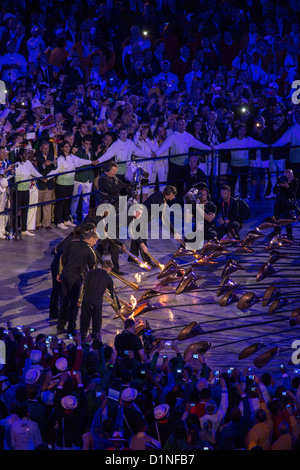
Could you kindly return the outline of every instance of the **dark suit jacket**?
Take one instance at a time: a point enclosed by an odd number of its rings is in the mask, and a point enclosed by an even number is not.
[[[218,208],[218,212],[223,219],[228,218],[230,222],[233,222],[237,220],[239,208],[239,204],[238,200],[232,197],[230,197],[229,204],[222,201],[219,203]]]
[[[51,171],[55,169],[54,163],[45,167],[43,165],[45,161],[45,158],[42,154],[40,150],[35,151],[35,156],[37,160],[37,170],[44,176],[45,176]],[[54,186],[54,178],[50,178],[46,180],[48,181],[47,182],[43,182],[40,180],[37,181],[37,185],[39,190],[43,190],[47,189],[52,190]],[[47,157],[47,160],[54,162],[54,155],[50,153]]]
[[[80,171],[76,172],[75,180],[79,182],[85,182],[89,181],[91,183],[95,182],[94,181],[94,170],[92,169],[88,169],[85,171]],[[90,151],[91,157],[90,161],[86,152],[84,148],[81,146],[76,153],[76,157],[77,156],[82,159],[86,159],[87,161],[87,168],[91,166],[91,162],[97,158],[94,151],[93,152],[92,147]],[[85,167],[81,167],[81,170],[86,167],[84,166]]]
[[[95,269],[88,272],[84,280],[83,295],[83,301],[93,305],[102,305],[103,296],[107,288],[108,289],[113,299],[114,295],[114,288],[113,281],[110,275],[103,269]]]
[[[85,241],[81,240],[74,240],[67,245],[66,249],[62,252],[61,260],[62,270],[60,271],[61,279],[64,282],[70,287],[75,284],[78,280],[82,279],[86,273],[90,269],[94,269],[98,263],[98,259],[96,254],[94,250]]]

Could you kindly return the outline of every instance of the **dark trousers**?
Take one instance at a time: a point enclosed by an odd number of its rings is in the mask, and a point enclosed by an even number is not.
[[[142,258],[142,260],[150,264],[152,263],[152,261],[148,255],[141,249],[140,251],[139,244],[136,240],[131,239],[130,248],[130,252],[137,257]],[[129,262],[133,262],[134,260],[129,255],[128,260]],[[147,247],[147,240],[142,240],[142,241]]]
[[[249,166],[240,166],[242,167],[235,166],[231,166],[231,182],[230,184],[231,188],[231,192],[234,196],[235,192],[235,186],[237,182],[239,176],[240,176],[241,198],[243,199],[247,198],[248,190],[248,182]]]
[[[184,167],[180,165],[178,165],[169,161],[168,178],[168,183],[171,185],[175,186],[177,189],[177,200],[179,203],[183,201],[184,189],[183,172]]]
[[[60,302],[61,294],[61,283],[57,281],[56,276],[57,278],[57,271],[58,267],[59,257],[57,258],[55,257],[51,265],[52,288],[51,290],[49,308],[49,318],[58,318],[58,314]]]
[[[292,170],[293,170],[294,176],[296,178],[300,181],[300,163],[294,162],[289,162],[286,167]],[[298,186],[297,195],[297,199],[300,198],[300,183]]]
[[[29,190],[25,191],[17,191],[15,194],[15,199],[17,214],[16,226],[15,228],[21,227],[21,231],[26,231],[27,229],[27,225],[28,207],[25,207],[21,209],[18,209],[19,207],[24,206],[28,206],[29,204]]]
[[[67,323],[67,331],[69,334],[73,334],[76,328],[76,322],[78,310],[77,304],[80,292],[81,284],[80,280],[75,281],[75,282],[70,284],[62,279],[61,286],[61,305],[59,311],[57,327],[58,332],[63,329]]]
[[[100,305],[91,304],[83,300],[81,309],[80,322],[80,331],[82,339],[85,339],[91,322],[92,322],[92,333],[95,334],[100,333],[101,328],[102,324],[102,304]]]
[[[114,267],[118,269],[119,269],[119,249],[118,245],[111,240],[109,239],[103,239],[105,240],[100,240],[97,247],[97,251],[100,253],[101,257],[105,252],[108,249],[110,253],[112,262]]]
[[[60,199],[55,204],[55,220],[56,224],[65,222],[70,220],[70,209],[72,200],[71,198],[73,195],[73,185],[64,185],[56,184],[56,199]]]
[[[277,221],[281,218],[289,218],[290,216],[289,209],[290,211],[290,206],[287,201],[279,201],[276,199],[274,207],[274,216]],[[292,224],[289,224],[285,226],[287,235],[290,237],[293,235],[293,228]],[[274,228],[274,233],[278,235],[281,234],[282,226],[280,226]]]

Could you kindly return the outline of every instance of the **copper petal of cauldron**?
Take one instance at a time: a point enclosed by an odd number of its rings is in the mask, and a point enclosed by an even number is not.
[[[242,246],[237,248],[235,252],[236,254],[253,253],[254,251],[255,250],[248,245],[244,245]]]
[[[261,368],[268,364],[271,359],[278,353],[279,349],[279,347],[275,347],[267,351],[253,360],[254,364],[257,368]]]
[[[289,255],[288,253],[282,254],[279,252],[275,250],[271,252],[269,256],[268,261],[269,264],[273,264],[279,260],[283,258],[288,257]]]
[[[251,307],[255,304],[260,301],[259,297],[257,297],[255,293],[251,292],[247,292],[240,298],[238,302],[237,307],[240,310],[245,310]]]
[[[172,270],[175,269],[175,270],[179,270],[179,266],[177,264],[174,260],[170,260],[165,266],[162,271],[158,274],[157,278],[159,279],[163,277],[167,274]]]
[[[180,341],[182,341],[186,339],[189,339],[204,333],[204,332],[199,323],[195,322],[191,322],[191,323],[182,329],[177,338]]]
[[[292,241],[280,235],[275,235],[270,241],[267,247],[268,251],[270,249],[284,247],[289,245],[293,242]]]
[[[290,318],[290,326],[294,326],[300,323],[300,308],[298,308],[294,310]]]
[[[210,239],[212,240],[207,241],[204,245],[198,252],[200,255],[210,253],[216,249],[216,248],[220,247],[220,242],[215,238]]]
[[[252,355],[259,349],[265,345],[262,343],[256,343],[254,344],[249,346],[242,350],[239,355],[238,358],[240,360],[247,358]]]
[[[245,268],[235,261],[236,260],[231,259],[226,262],[226,263],[222,273],[222,277],[227,276],[240,269],[244,270]]]
[[[274,274],[278,272],[278,270],[273,267],[273,266],[266,262],[267,263],[264,263],[257,274],[256,278],[256,282],[259,282],[269,276]]]
[[[130,316],[136,317],[142,313],[143,313],[160,308],[156,306],[154,306],[150,301],[146,301],[144,302],[138,306],[137,305]]]
[[[184,361],[186,357],[186,354],[190,351],[194,354],[203,354],[210,349],[211,345],[211,344],[206,341],[202,341],[191,344],[187,347],[184,353]]]
[[[233,290],[230,290],[230,291],[224,294],[219,303],[220,307],[224,307],[238,301],[239,299],[239,298]]]
[[[173,289],[165,287],[164,289],[158,287],[154,289],[149,289],[145,291],[143,295],[138,299],[137,303],[144,302],[145,300],[150,299],[159,295],[165,294],[169,294],[174,291],[173,290]]]
[[[269,286],[266,290],[264,296],[262,300],[262,305],[263,307],[267,306],[270,302],[276,299],[280,298],[281,294],[281,290],[275,286]]]
[[[258,226],[259,230],[263,230],[272,228],[277,227],[279,226],[278,222],[272,217],[266,217],[268,218],[264,219],[262,223]]]
[[[178,285],[175,291],[176,296],[177,295],[183,292],[189,291],[194,289],[198,288],[197,284],[195,283],[195,279],[193,275],[191,274],[185,278],[185,275]]]
[[[259,229],[255,229],[249,231],[246,236],[242,241],[242,245],[248,245],[258,239],[263,237],[263,235],[260,231]]]
[[[285,298],[283,298],[273,301],[269,308],[269,313],[275,313],[281,308],[287,305],[292,302],[290,300]]]
[[[217,292],[217,296],[220,296],[226,292],[227,292],[229,288],[230,290],[234,287],[238,286],[238,284],[232,280],[232,279],[227,276],[225,277],[224,277],[220,284],[220,286]]]
[[[161,279],[156,285],[155,283],[155,287],[164,286],[170,283],[177,281],[182,278],[183,274],[183,272],[178,270],[174,270],[168,274]]]
[[[187,249],[183,247],[180,247],[173,255],[173,257],[177,257],[190,255],[194,255],[195,253],[195,251]]]
[[[234,236],[229,233],[228,233],[220,239],[220,244],[223,245],[233,245],[240,244],[241,242],[241,240],[234,238]]]

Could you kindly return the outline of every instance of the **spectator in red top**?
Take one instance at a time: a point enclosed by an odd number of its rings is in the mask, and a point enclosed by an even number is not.
[[[183,81],[185,76],[190,70],[190,51],[189,47],[185,46],[183,46],[180,51],[180,56],[176,58],[173,62],[172,67],[172,72],[176,74],[181,82],[182,81]]]
[[[240,46],[238,41],[234,39],[231,30],[228,30],[224,32],[224,36],[222,40],[220,42],[220,46],[221,64],[227,68],[230,71],[232,67],[232,63],[235,57],[238,55]]]

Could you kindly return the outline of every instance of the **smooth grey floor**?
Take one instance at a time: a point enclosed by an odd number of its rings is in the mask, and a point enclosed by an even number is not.
[[[208,341],[212,346],[205,354],[206,361],[214,369],[225,370],[229,367],[238,367],[242,370],[249,365],[256,373],[261,374],[266,370],[278,375],[280,363],[284,363],[292,374],[297,365],[289,364],[293,351],[291,347],[293,339],[300,339],[300,325],[291,327],[289,321],[291,313],[300,306],[299,240],[300,236],[299,223],[295,223],[294,232],[297,241],[288,247],[279,249],[281,253],[289,253],[290,257],[279,260],[274,266],[278,271],[257,284],[256,275],[261,265],[267,260],[270,253],[266,248],[269,241],[267,237],[271,230],[263,231],[265,237],[252,243],[253,253],[243,254],[235,253],[236,247],[227,247],[229,253],[215,260],[214,264],[196,267],[193,271],[202,277],[196,281],[198,289],[175,295],[175,290],[179,281],[174,282],[165,287],[166,293],[149,299],[150,305],[156,308],[136,317],[136,323],[148,320],[156,338],[171,340],[175,339],[184,326],[194,321],[200,324],[204,333],[188,340],[176,342],[182,354],[188,346],[199,341]],[[48,320],[49,313],[48,308],[51,289],[51,279],[50,266],[52,259],[51,250],[68,232],[53,227],[52,231],[35,231],[35,237],[27,237],[19,241],[0,240],[1,263],[0,280],[0,327],[9,319],[13,325],[29,325],[36,329],[35,335],[41,332],[48,334],[56,334],[56,325]],[[250,291],[261,297],[268,285],[279,285],[285,297],[289,298],[290,303],[273,314],[268,314],[268,307],[262,307],[260,301],[246,311],[239,310],[236,303],[225,307],[220,307],[217,293],[222,277],[223,268],[228,259],[234,259],[246,269],[236,271],[230,277],[237,285],[233,288],[239,297],[246,292]],[[128,303],[140,298],[149,288],[154,288],[158,281],[159,268],[154,268],[149,272],[144,272],[137,266],[127,262],[127,255],[121,255],[121,269],[126,272],[125,278],[135,284],[140,275],[139,291],[136,291],[114,278],[119,297]],[[191,256],[172,258],[179,246],[176,240],[150,240],[148,245],[150,252],[164,265],[173,258],[178,265],[188,268],[195,259]],[[123,330],[123,321],[115,316],[114,309],[104,301],[102,337],[105,344],[113,344],[114,336]],[[272,215],[273,199],[251,207],[253,216],[244,226],[241,233],[242,237],[251,229],[255,229],[265,216]],[[264,368],[257,369],[252,362],[254,358],[276,345],[280,350]],[[239,360],[238,355],[245,347],[258,342],[265,346],[248,359]],[[166,346],[163,352],[171,357],[175,354],[170,346]]]

